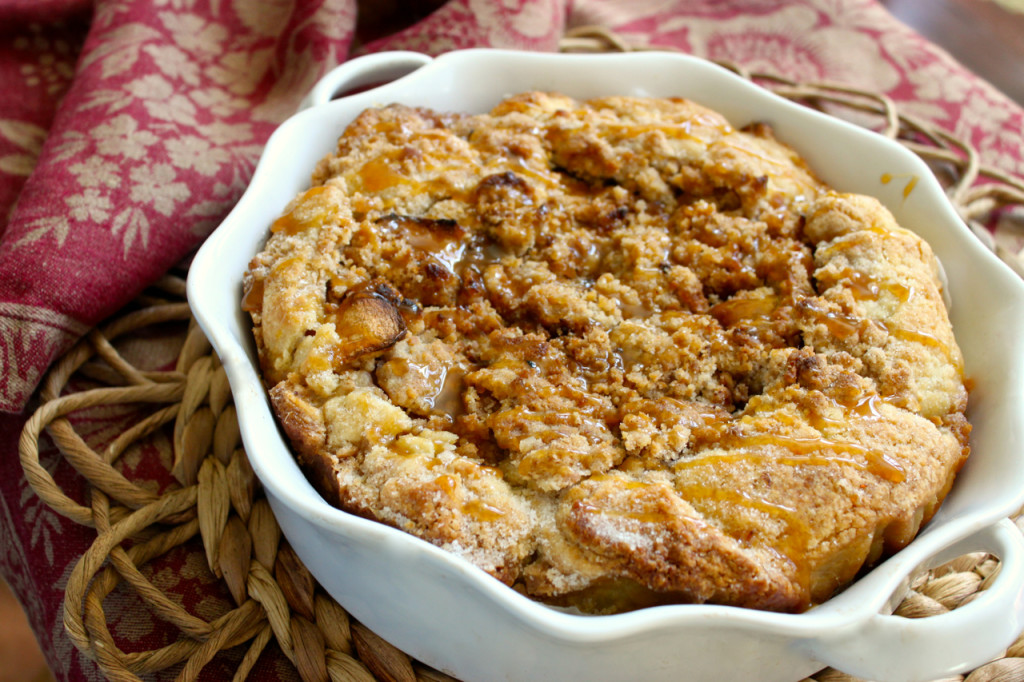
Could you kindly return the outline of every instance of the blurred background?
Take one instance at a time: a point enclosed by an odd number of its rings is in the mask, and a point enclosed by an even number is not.
[[[947,51],[965,66],[983,77],[1020,104],[1024,103],[1024,0],[881,0],[882,4],[895,16]],[[0,682],[49,682],[53,679],[38,648],[21,607],[4,581],[0,580]],[[402,11],[408,24],[442,4],[443,0],[417,0],[413,2],[402,0],[361,0],[360,38],[365,41],[376,37],[388,27],[394,27],[394,12]],[[410,4],[417,9],[411,15],[408,11]]]

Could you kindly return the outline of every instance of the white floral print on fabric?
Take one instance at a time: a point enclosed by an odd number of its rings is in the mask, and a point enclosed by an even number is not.
[[[25,370],[17,381],[0,382],[0,409],[19,409],[49,361],[73,339],[76,326],[89,327],[124,304],[147,283],[185,255],[225,215],[246,186],[264,142],[278,122],[293,112],[312,82],[344,57],[355,22],[355,0],[226,0],[219,2],[172,0],[154,4],[140,0],[98,1],[73,86],[44,145],[41,131],[15,121],[0,125],[0,134],[15,138],[19,151],[0,156],[0,168],[29,176],[0,249],[0,303],[18,295],[4,289],[4,275],[24,262],[49,262],[52,270],[32,285],[35,306],[58,320],[63,333],[28,353],[14,341],[2,347]],[[0,321],[0,345],[14,334],[11,322]],[[94,265],[100,279],[82,282]],[[76,281],[81,285],[68,289],[63,283]]]
[[[46,134],[46,130],[31,123],[14,120],[0,120],[0,136],[11,142],[17,151],[0,156],[0,173],[4,173],[28,177],[35,166],[37,158]]]

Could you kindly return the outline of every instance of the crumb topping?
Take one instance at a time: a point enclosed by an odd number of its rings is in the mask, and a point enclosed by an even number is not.
[[[287,206],[246,275],[243,308],[249,312],[271,402],[306,474],[332,504],[409,532],[460,555],[531,596],[593,612],[617,611],[665,601],[710,602],[789,611],[803,610],[848,583],[862,566],[907,543],[940,504],[967,453],[966,399],[961,355],[952,334],[931,249],[872,198],[833,192],[763,123],[736,130],[719,114],[688,100],[611,97],[579,102],[558,94],[533,92],[509,98],[485,115],[448,114],[396,105],[364,111],[312,175],[312,187]]]

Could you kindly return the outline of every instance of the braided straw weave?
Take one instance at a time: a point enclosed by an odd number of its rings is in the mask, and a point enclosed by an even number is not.
[[[447,680],[451,678],[416,662],[353,619],[321,589],[285,541],[241,447],[238,425],[225,372],[190,314],[181,277],[168,275],[126,312],[92,332],[53,367],[40,390],[40,405],[26,425],[20,441],[21,463],[31,487],[50,508],[77,523],[95,529],[96,537],[71,571],[65,591],[64,622],[68,636],[111,680],[134,680],[163,671],[191,681],[221,652],[233,649],[235,679],[244,680],[273,639],[304,681]],[[943,131],[906,116],[886,96],[826,83],[799,83],[726,64],[742,76],[762,83],[786,97],[854,119],[868,117],[881,133],[902,142],[940,169],[953,202],[972,229],[1023,276],[1024,267],[1014,254],[999,251],[984,225],[996,210],[1024,204],[1024,182],[981,164],[972,147]],[[908,617],[924,617],[949,611],[971,600],[998,573],[998,559],[983,553],[967,554],[919,576],[895,613]],[[186,543],[200,541],[208,569],[229,593],[234,606],[209,619],[198,616],[146,577],[146,566]],[[123,651],[110,631],[103,601],[116,589],[130,591],[148,612],[178,634],[172,643],[150,650]],[[124,453],[160,436],[172,442],[174,484],[159,493],[122,473]],[[145,371],[130,363],[115,344],[161,333],[174,326],[186,329],[172,370]],[[139,416],[98,451],[73,424],[75,415],[113,406]],[[40,461],[40,437],[47,430],[61,455],[88,484],[83,505],[61,488]],[[1024,680],[1024,636],[997,659],[954,681]],[[563,39],[563,50],[590,52],[632,49],[603,29],[582,28]],[[810,678],[822,682],[855,680],[830,668]]]

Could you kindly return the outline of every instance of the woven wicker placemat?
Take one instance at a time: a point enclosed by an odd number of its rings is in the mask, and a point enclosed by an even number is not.
[[[92,331],[50,370],[40,391],[40,404],[24,428],[20,444],[21,465],[33,490],[50,508],[77,523],[95,529],[95,539],[74,566],[65,589],[64,622],[68,636],[111,680],[135,680],[149,673],[176,669],[179,680],[193,680],[223,650],[241,648],[235,679],[244,680],[273,639],[304,681],[443,680],[452,679],[415,661],[360,624],[321,589],[284,540],[243,450],[225,371],[189,312],[182,278],[169,274],[120,316]],[[1024,268],[1016,255],[999,250],[986,226],[996,210],[1024,204],[1024,181],[981,164],[974,148],[946,132],[906,115],[886,96],[829,83],[799,83],[725,63],[728,68],[791,99],[858,122],[902,142],[935,167],[959,213],[981,239],[1023,276]],[[926,617],[958,608],[986,587],[998,570],[999,560],[982,552],[965,555],[920,575],[895,613],[907,617]],[[212,618],[201,617],[164,592],[146,574],[146,565],[199,538],[208,568],[231,596],[234,606]],[[103,602],[116,589],[130,591],[148,612],[178,633],[176,641],[155,649],[124,650],[111,633]],[[123,455],[147,440],[170,436],[175,484],[160,492],[124,473]],[[147,371],[134,365],[117,346],[128,338],[158,334],[174,323],[186,329],[172,370]],[[92,448],[69,416],[120,405],[139,415],[101,451]],[[40,437],[47,430],[63,457],[88,484],[87,502],[79,503],[57,483],[40,461]],[[973,682],[1024,679],[1024,636],[998,658],[964,676],[949,679]],[[603,29],[583,27],[565,36],[563,50],[589,52],[633,49]],[[857,679],[829,668],[811,677],[819,682]]]

